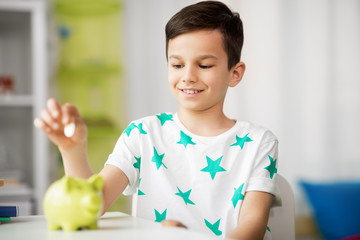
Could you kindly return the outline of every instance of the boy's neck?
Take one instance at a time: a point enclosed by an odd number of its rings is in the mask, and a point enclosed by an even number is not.
[[[235,125],[236,121],[229,118],[222,112],[206,111],[205,112],[189,111],[180,109],[178,112],[178,116],[180,121],[188,130],[194,134],[201,136],[217,136],[233,127]]]

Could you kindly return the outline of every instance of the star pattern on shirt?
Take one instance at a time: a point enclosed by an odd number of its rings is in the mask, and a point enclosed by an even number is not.
[[[136,161],[133,165],[135,169],[136,168],[139,169],[139,173],[140,171],[141,161],[141,157],[138,158],[134,156],[134,157]]]
[[[186,192],[182,192],[177,186],[178,191],[179,192],[174,194],[177,195],[183,198],[184,201],[187,206],[188,203],[194,205],[196,204],[189,199],[191,191],[193,190],[191,189]]]
[[[159,120],[160,120],[161,126],[163,126],[164,125],[166,121],[173,121],[173,115],[164,113],[159,114],[161,115],[156,115]]]
[[[216,156],[212,156],[215,160],[204,154],[206,157],[206,166],[204,156],[200,160],[202,165],[199,166],[196,171],[206,172],[204,174],[200,173],[203,177],[214,184],[215,184],[215,177],[218,172],[221,176],[216,179],[218,180],[227,173],[221,174],[221,172],[226,172],[231,169],[226,170],[223,166],[228,168],[226,156],[221,153]],[[171,193],[182,198],[181,200],[176,197],[178,204],[182,204],[182,200],[183,200],[187,208],[194,204],[191,208],[195,208],[200,205],[200,200],[193,198],[200,194],[198,189],[191,185],[184,187],[182,192],[178,186],[182,187],[182,185],[172,184],[174,191],[177,187],[177,192]],[[245,149],[252,145],[248,143],[256,140],[252,131],[235,134],[229,137],[233,144],[230,142],[225,143],[227,147],[224,151],[231,148],[236,151],[241,150],[245,147]],[[224,229],[224,218],[217,219],[223,216],[214,216],[211,214],[212,217],[207,216],[202,216],[199,220],[204,219],[206,227],[202,224],[203,228],[211,230],[216,236],[222,236]],[[164,163],[166,162],[170,171],[172,166],[170,162],[171,158],[170,151],[162,152],[165,148],[157,148],[161,151],[159,153],[155,146],[159,146],[155,144],[153,146],[153,153],[152,160],[155,164],[157,171],[159,171],[162,165],[166,169],[168,169]],[[231,186],[235,190],[225,196],[228,205],[232,204],[235,212],[238,203],[241,203],[244,198],[246,189],[245,188],[246,182],[242,183],[240,181],[239,185]],[[173,139],[171,144],[175,145],[179,144],[185,147],[177,146],[177,150],[181,149],[182,153],[185,153],[184,147],[186,150],[188,145],[197,145],[195,137],[195,143],[192,137],[180,130],[172,130],[171,134],[175,135],[178,139]],[[123,131],[129,136],[134,129],[138,129],[140,134],[148,134],[145,129],[150,133],[152,129],[146,129],[146,121],[140,123],[138,122],[132,123]],[[269,172],[269,176],[272,180],[277,171],[276,164],[277,159],[273,159],[270,155],[267,155],[270,161],[268,166],[265,164],[261,166],[263,172]],[[161,113],[160,115],[156,115],[158,119],[152,118],[160,129],[159,122],[163,127],[167,121],[174,121],[172,114]],[[167,210],[168,209],[171,213],[174,209],[168,208],[164,210],[164,208],[160,208],[163,212],[161,213],[152,206],[149,210],[154,209],[155,217],[155,222],[160,222],[166,220]],[[142,162],[149,161],[151,156],[151,151],[148,157],[141,156],[139,157],[133,156],[133,167],[139,169],[140,173],[140,167]],[[147,198],[151,197],[151,189],[146,188],[146,185],[143,184],[146,194],[140,190],[140,184],[143,178],[139,178],[137,192],[138,196],[145,195],[140,198]],[[189,146],[190,150],[197,147]],[[262,161],[266,161],[266,154]],[[208,172],[212,180],[208,179]],[[267,225],[267,231],[271,230]],[[167,157],[166,159],[164,157],[166,152]],[[196,204],[192,201],[192,200],[196,200]],[[154,219],[154,214],[150,218]],[[222,224],[220,227],[221,220],[223,220]],[[162,129],[167,131],[170,129]],[[138,134],[136,130],[134,134]],[[155,172],[155,168],[151,169]],[[241,147],[239,150],[237,146]],[[177,143],[176,140],[180,140]],[[159,174],[162,174],[160,170]],[[231,197],[231,203],[229,202]],[[209,218],[211,222],[207,220]],[[207,217],[207,219],[203,218]]]
[[[133,123],[131,123],[124,131],[127,135],[128,136],[129,136],[133,129],[137,128],[137,126]]]
[[[166,218],[167,209],[164,210],[163,213],[160,214],[156,209],[154,209],[155,213],[155,222],[161,222],[165,220]]]
[[[244,182],[238,189],[234,188],[234,192],[235,191],[232,198],[232,202],[234,207],[235,208],[238,202],[238,201],[243,200],[244,196],[242,193],[243,188],[244,186]]]
[[[176,143],[181,144],[183,144],[185,148],[186,148],[188,144],[195,145],[197,144],[193,142],[191,137],[186,134],[182,131],[180,129],[180,141]]]
[[[277,159],[273,160],[273,158],[272,157],[268,155],[270,161],[270,165],[264,168],[264,169],[268,170],[270,174],[270,178],[272,179],[275,173],[276,175],[277,171],[276,164]]]
[[[140,185],[142,178],[139,178],[139,183],[138,194],[139,196],[143,195],[147,195],[145,193],[140,190]]]
[[[222,156],[216,160],[213,160],[207,156],[206,157],[208,166],[202,169],[201,171],[205,172],[209,172],[212,179],[213,180],[214,180],[216,173],[226,171],[223,167],[220,166],[221,161],[223,156]]]
[[[164,153],[160,155],[158,153],[155,147],[153,147],[154,151],[154,156],[152,158],[152,163],[153,161],[156,165],[158,171],[160,167],[163,166],[167,169],[167,168],[163,162],[163,160],[165,153]]]
[[[138,130],[139,128],[140,134],[147,134],[147,133],[143,128],[143,123],[141,123],[137,126]]]
[[[140,134],[147,134],[147,133],[143,128],[143,123],[141,123],[138,125],[134,124],[136,123],[132,123],[123,131],[128,135],[126,136],[130,136],[130,133],[135,129],[139,129]]]
[[[220,219],[213,224],[212,224],[208,221],[205,219],[204,220],[206,225],[214,234],[218,236],[222,235],[222,231],[219,230],[220,220],[222,219]]]
[[[236,134],[236,142],[230,146],[240,146],[241,149],[243,149],[244,145],[247,141],[248,142],[254,141],[252,139],[248,137],[249,133],[247,133],[243,138],[239,137]]]

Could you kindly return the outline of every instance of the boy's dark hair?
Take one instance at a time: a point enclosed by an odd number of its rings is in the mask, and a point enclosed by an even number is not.
[[[181,34],[197,30],[212,30],[219,29],[223,36],[224,49],[228,56],[228,68],[229,70],[240,61],[241,51],[243,43],[243,25],[238,13],[232,11],[223,3],[215,1],[203,1],[186,7],[181,10],[170,19],[166,25],[165,29],[166,37],[166,57],[168,57],[168,48],[169,40],[172,39]]]

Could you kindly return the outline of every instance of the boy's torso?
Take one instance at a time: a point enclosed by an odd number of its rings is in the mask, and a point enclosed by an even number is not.
[[[176,115],[168,114],[160,114],[158,115],[144,118],[132,123],[121,137],[129,140],[127,144],[133,155],[132,164],[137,169],[138,203],[137,210],[138,216],[157,221],[168,219],[178,220],[192,229],[201,230],[210,234],[223,237],[236,227],[241,202],[253,173],[254,167],[258,168],[258,149],[265,143],[277,143],[276,137],[265,129],[249,123],[237,121],[234,127],[216,137],[205,137],[194,135],[183,126]]]

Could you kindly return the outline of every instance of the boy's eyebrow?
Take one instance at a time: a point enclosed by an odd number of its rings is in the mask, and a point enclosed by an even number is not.
[[[169,58],[169,59],[173,58],[176,59],[180,59],[182,58],[178,55],[170,55]]]
[[[211,58],[215,59],[219,59],[215,56],[210,54],[206,55],[203,55],[199,58],[202,60]]]
[[[205,54],[207,55],[202,55],[198,58],[201,60],[212,58],[216,60],[217,59],[219,59],[215,56],[210,54]],[[175,55],[171,55],[170,54],[169,59],[173,58],[176,59],[182,59],[182,57],[178,55],[174,54]]]

